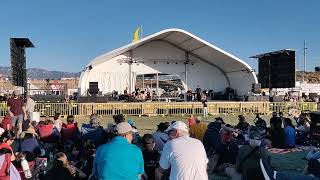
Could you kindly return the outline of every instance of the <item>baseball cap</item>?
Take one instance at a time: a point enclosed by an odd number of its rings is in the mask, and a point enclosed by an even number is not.
[[[201,121],[202,120],[201,116],[197,116],[196,119],[197,121]]]
[[[176,122],[172,124],[168,127],[166,131],[168,132],[169,131],[174,129],[181,130],[187,132],[188,132],[188,128],[186,124],[184,122],[180,121],[176,121]]]
[[[20,90],[15,90],[14,89],[13,94],[19,96],[17,95],[21,95],[21,94]]]
[[[124,134],[129,132],[133,132],[133,128],[132,127],[129,123],[125,122],[120,122],[122,123],[117,124],[115,128],[115,130],[116,130],[118,134]]]

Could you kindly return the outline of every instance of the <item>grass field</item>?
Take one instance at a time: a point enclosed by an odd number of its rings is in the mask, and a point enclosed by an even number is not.
[[[285,155],[277,154],[271,154],[271,161],[274,167],[279,170],[284,171],[289,171],[295,173],[302,172],[307,162],[302,159],[305,155],[306,152],[292,152],[294,153],[283,154]],[[161,122],[170,122],[174,120],[180,120],[186,122],[189,116],[164,116],[148,117],[144,116],[140,117],[136,116],[128,116],[125,120],[132,119],[135,123],[135,125],[138,129],[140,136],[146,133],[150,133],[155,132],[157,125]],[[238,122],[236,115],[220,115],[224,120],[227,123],[234,125]],[[107,116],[105,117],[100,117],[98,118],[100,122],[103,127],[107,127],[108,123],[113,123],[112,116]],[[89,122],[89,117],[76,117],[76,121],[80,124]],[[225,177],[215,176],[210,174],[211,170],[210,169],[210,162],[209,164],[209,179],[229,179]],[[209,118],[203,118],[204,123],[208,123],[214,121],[214,118],[219,116],[209,116]],[[253,124],[253,120],[256,116],[251,115],[249,116],[245,116],[247,120],[250,124]],[[262,116],[262,118],[266,120],[267,123],[269,123],[270,116]]]

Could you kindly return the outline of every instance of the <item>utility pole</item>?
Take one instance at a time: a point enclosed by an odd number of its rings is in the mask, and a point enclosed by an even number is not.
[[[306,53],[307,47],[306,46],[306,42],[304,39],[304,72],[306,72]]]
[[[306,46],[306,42],[304,39],[304,46],[303,50],[304,60],[304,70],[302,76],[302,82],[306,81],[305,80],[304,78],[306,71],[306,53],[307,47]]]

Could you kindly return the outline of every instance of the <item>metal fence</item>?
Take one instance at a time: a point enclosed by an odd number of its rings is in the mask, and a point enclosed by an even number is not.
[[[63,115],[71,115],[86,116],[93,113],[104,116],[120,114],[131,115],[173,115],[196,114],[203,114],[203,107],[202,103],[196,102],[172,102],[168,103],[148,102],[144,103],[37,103],[35,109],[39,111],[42,116],[53,116],[55,112],[59,112]],[[277,103],[261,102],[208,102],[208,112],[213,115],[218,114],[254,114],[256,113],[267,114],[274,111],[279,112],[287,112],[291,109],[317,111],[317,104],[312,102],[281,102]],[[0,103],[0,116],[5,116],[6,112],[6,103]]]

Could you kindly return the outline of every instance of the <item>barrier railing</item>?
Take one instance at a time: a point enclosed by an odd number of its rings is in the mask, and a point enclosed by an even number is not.
[[[165,103],[151,102],[149,103],[36,103],[35,109],[39,111],[42,116],[53,116],[55,112],[59,112],[63,115],[69,115],[69,114],[81,116],[87,116],[93,113],[104,116],[117,114],[134,115],[172,115],[195,114],[203,114],[203,107],[202,103],[196,102],[175,102]],[[208,112],[213,115],[218,114],[254,114],[256,113],[267,114],[274,111],[279,112],[287,112],[291,109],[317,111],[317,104],[312,102],[281,102],[277,103],[261,102],[208,102]],[[7,110],[6,107],[6,103],[0,103],[0,116],[5,116]]]
[[[313,102],[272,102],[274,103],[270,103],[270,111],[273,112],[286,112],[286,113],[291,109],[296,109],[301,111],[308,110],[313,111],[317,111],[317,103]]]

